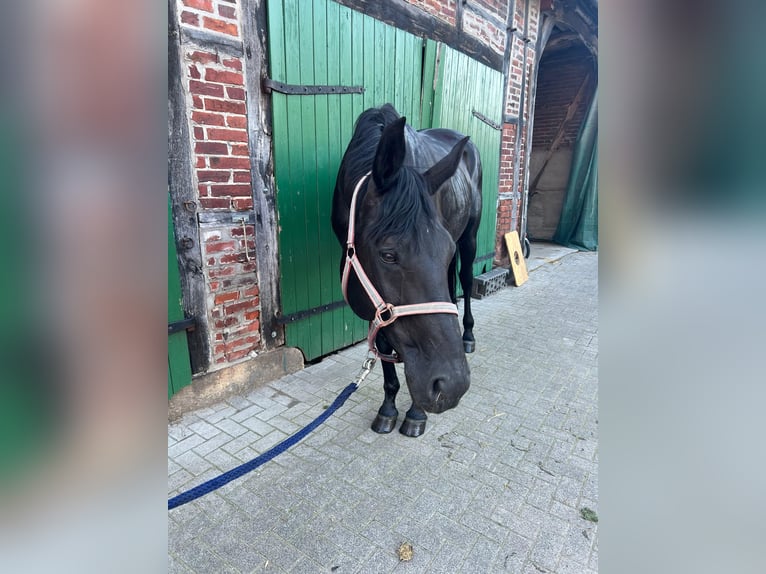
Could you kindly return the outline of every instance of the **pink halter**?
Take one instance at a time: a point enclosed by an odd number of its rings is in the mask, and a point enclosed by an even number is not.
[[[378,351],[375,345],[375,339],[379,330],[395,321],[398,317],[422,314],[431,314],[444,313],[458,315],[457,306],[450,302],[435,302],[395,306],[385,302],[376,289],[363,269],[355,251],[354,237],[355,231],[355,215],[358,192],[371,173],[369,172],[360,179],[355,188],[352,196],[350,208],[347,242],[346,263],[344,267],[342,278],[342,289],[344,298],[348,304],[347,289],[349,276],[352,269],[375,309],[375,318],[371,321],[367,339],[370,351],[383,360],[391,362],[401,362],[396,354],[383,354]]]

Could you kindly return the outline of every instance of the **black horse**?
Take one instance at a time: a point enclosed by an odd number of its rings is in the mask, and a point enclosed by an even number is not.
[[[333,200],[332,226],[344,252],[341,269],[347,302],[358,317],[372,321],[371,340],[382,357],[393,354],[404,363],[406,380],[413,402],[399,431],[408,436],[420,436],[424,431],[428,412],[439,413],[456,406],[471,382],[465,353],[474,351],[473,320],[471,309],[472,266],[476,251],[476,234],[480,223],[482,170],[478,150],[463,134],[447,129],[413,130],[390,104],[367,110],[360,114],[338,172]],[[400,386],[393,363],[383,361],[385,399],[371,428],[378,433],[388,433],[394,428],[398,415],[394,400]],[[456,286],[457,250],[461,259],[459,276],[464,295],[463,332],[461,339],[456,307]],[[349,219],[355,194],[355,217],[349,239]]]

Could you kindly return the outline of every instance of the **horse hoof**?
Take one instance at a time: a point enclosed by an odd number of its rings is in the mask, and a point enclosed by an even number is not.
[[[473,353],[475,350],[475,341],[469,341],[463,340],[464,348],[465,353]]]
[[[396,424],[397,420],[397,416],[383,416],[378,414],[372,424],[371,429],[375,432],[381,434],[386,434],[391,432],[394,428]]]
[[[418,420],[407,418],[406,417],[400,428],[400,432],[406,436],[411,437],[417,437],[423,434],[425,430],[427,420]]]

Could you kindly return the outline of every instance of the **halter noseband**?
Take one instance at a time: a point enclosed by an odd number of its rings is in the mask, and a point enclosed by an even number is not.
[[[365,272],[357,256],[354,242],[355,234],[355,217],[358,192],[372,172],[367,172],[356,185],[351,200],[347,240],[346,260],[342,277],[342,289],[344,298],[348,304],[347,288],[349,276],[352,269],[355,273],[361,285],[375,309],[375,316],[371,322],[367,338],[370,351],[383,360],[391,362],[401,362],[396,354],[384,354],[379,352],[375,345],[375,339],[379,330],[395,321],[398,317],[425,314],[433,314],[442,313],[458,315],[457,306],[450,302],[436,302],[402,305],[395,306],[384,301]]]

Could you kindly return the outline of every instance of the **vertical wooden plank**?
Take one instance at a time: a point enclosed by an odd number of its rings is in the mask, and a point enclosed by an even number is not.
[[[487,253],[491,248],[489,244],[489,231],[493,226],[489,225],[488,216],[491,201],[493,180],[491,176],[494,163],[492,159],[491,154],[487,152],[488,148],[488,132],[492,129],[477,118],[474,122],[476,128],[480,133],[480,141],[483,151],[484,149],[483,157],[487,162],[484,168],[487,174],[483,187],[483,195],[486,200],[483,204],[482,225],[480,230],[481,235],[477,254],[481,257]],[[483,69],[478,69],[477,65],[476,75],[478,84],[482,94],[487,94],[486,77]],[[481,99],[477,98],[472,103],[474,108],[481,113],[487,114],[486,107]],[[474,266],[475,275],[484,271],[487,263],[483,260],[478,262]]]
[[[192,374],[186,332],[179,332],[168,336],[168,398],[185,386],[191,383]],[[177,252],[173,227],[172,208],[170,196],[168,194],[168,278],[167,282],[168,300],[168,323],[183,320],[185,315],[183,309],[180,273],[178,267]]]
[[[437,42],[427,39],[425,42],[425,48],[424,65],[422,70],[421,115],[420,129],[424,129],[433,127],[434,87],[435,75]]]
[[[303,185],[303,113],[300,99],[285,96],[287,112],[287,128],[284,133],[288,152],[288,171],[283,175],[284,187],[280,189],[280,207],[281,245],[285,250],[283,261],[283,282],[291,292],[291,296],[284,304],[284,314],[290,314],[305,308],[306,276],[299,276],[298,271],[303,263],[306,240],[305,232],[303,203],[305,199],[302,189]],[[289,83],[301,84],[301,41],[299,0],[284,0],[285,58],[285,81]],[[286,328],[287,345],[303,348],[304,338],[302,329],[296,329],[289,324]]]
[[[374,26],[374,57],[376,69],[374,85],[374,105],[379,106],[385,103],[385,93],[387,80],[384,65],[386,58],[384,51],[385,47],[386,25],[376,20],[372,19]]]
[[[330,95],[319,95],[313,97],[315,119],[316,149],[315,158],[316,190],[314,208],[316,218],[313,228],[309,222],[309,240],[314,236],[314,241],[307,246],[307,250],[314,252],[314,263],[318,280],[311,290],[310,306],[315,307],[331,301],[333,279],[330,272],[332,245],[328,240],[332,234],[330,220],[331,194],[331,188],[328,183],[331,161],[330,153],[329,102]],[[313,48],[314,84],[325,85],[337,83],[329,81],[329,67],[336,65],[329,57],[331,37],[328,33],[330,4],[327,0],[315,0],[313,4],[313,19],[314,33]],[[317,334],[312,341],[314,351],[321,355],[332,349],[333,339],[333,318],[328,314],[318,314],[312,320]]]
[[[355,29],[353,25],[354,12],[346,7],[341,7],[339,24],[340,52],[337,56],[340,63],[340,76],[342,85],[358,85],[359,74],[355,69],[355,64],[359,59],[359,45],[354,40]],[[363,96],[355,94],[340,98],[340,137],[342,154],[349,142],[353,131],[353,125],[357,114],[354,109],[361,107]],[[339,311],[342,327],[342,342],[348,345],[354,338],[358,327],[357,322],[358,320],[349,307],[345,307]],[[340,300],[340,283],[338,278],[336,300]],[[336,269],[336,278],[340,277]],[[339,249],[336,245],[336,252],[339,253]]]
[[[364,86],[364,28],[363,15],[356,11],[350,9],[350,25],[352,36],[350,47],[352,56],[352,78],[353,85],[360,85]],[[356,118],[365,107],[366,98],[366,94],[352,94],[352,103],[353,117]]]
[[[277,191],[274,181],[273,151],[274,147],[272,119],[264,117],[267,113],[272,115],[271,97],[258,88],[258,80],[269,67],[269,44],[267,2],[263,0],[242,0],[240,18],[245,51],[244,68],[245,75],[249,80],[245,96],[246,100],[249,153],[253,197],[255,256],[261,306],[260,325],[261,340],[265,349],[271,349],[284,345],[284,329],[273,322],[282,307],[280,288],[281,277],[278,248],[278,228]]]
[[[298,193],[301,200],[299,204],[299,214],[302,214],[302,222],[296,221],[296,236],[300,238],[295,256],[296,274],[300,288],[300,310],[312,308],[318,304],[317,289],[319,281],[316,263],[316,230],[318,225],[316,209],[317,198],[316,177],[317,145],[314,101],[316,96],[303,96],[296,98],[301,109],[302,141],[302,159]],[[300,74],[298,84],[311,85],[315,84],[314,65],[314,21],[313,2],[309,0],[299,2],[299,17],[300,45],[298,59]],[[308,356],[313,356],[320,338],[319,317],[313,316],[295,324],[296,328],[301,330],[301,347]]]
[[[272,140],[275,184],[280,226],[283,231],[284,225],[292,219],[293,204],[291,199],[292,185],[290,172],[291,156],[290,144],[291,138],[285,136],[292,127],[288,117],[288,101],[285,95],[272,91],[273,136]],[[287,58],[287,47],[285,19],[285,10],[294,12],[294,6],[286,7],[283,0],[269,0],[268,11],[269,31],[267,35],[269,43],[270,74],[273,79],[284,82],[288,79],[286,62]],[[293,245],[288,235],[280,231],[278,238],[281,302],[283,315],[297,308],[294,281],[292,270]],[[294,344],[286,331],[286,345]]]
[[[274,176],[276,191],[276,203],[280,225],[291,220],[293,206],[291,197],[292,189],[290,170],[291,155],[290,146],[291,138],[285,137],[292,127],[288,117],[288,100],[284,94],[273,92],[271,96],[273,133],[272,140]],[[286,52],[285,7],[283,0],[269,0],[267,8],[270,75],[275,80],[286,82],[287,78]],[[281,313],[287,313],[297,308],[294,281],[291,263],[293,255],[293,244],[289,237],[279,231],[277,235],[279,260]],[[286,344],[293,344],[287,339]],[[293,6],[287,10],[295,10]]]
[[[341,157],[339,129],[340,119],[339,115],[340,95],[329,95],[327,99],[327,130],[326,139],[328,162],[324,180],[321,187],[322,209],[320,216],[322,235],[322,281],[323,285],[322,302],[327,303],[339,300],[337,269],[339,264],[337,242],[331,227],[332,195],[336,176]],[[341,85],[340,76],[340,34],[339,30],[340,6],[335,2],[326,2],[326,50],[325,54],[327,71],[326,80],[329,85]],[[328,353],[342,346],[342,323],[340,313],[333,311],[322,314],[322,354]]]
[[[383,70],[382,75],[386,77],[385,90],[381,97],[381,103],[394,103],[394,95],[395,85],[397,81],[396,72],[395,61],[393,57],[396,45],[396,29],[390,26],[385,26],[385,42],[380,60],[383,64]]]
[[[422,91],[421,80],[422,82],[422,71],[424,52],[424,41],[416,37],[411,38],[412,50],[412,61],[413,71],[412,69],[410,96],[411,100],[413,122],[412,124],[417,129],[421,129],[422,124],[421,115],[421,102],[420,98]]]
[[[192,382],[192,376],[190,362],[188,352],[188,344],[186,338],[186,332],[178,332],[168,336],[168,369],[169,373],[168,386],[168,398]]]
[[[369,54],[365,54],[365,29],[367,17],[356,11],[352,10],[351,28],[352,32],[352,63],[353,85],[364,85],[367,91],[362,95],[352,95],[353,101],[351,127],[348,132],[349,141],[353,131],[353,125],[356,119],[364,109],[370,107],[372,94],[369,85],[366,80],[365,67]],[[352,335],[356,340],[365,336],[364,329],[350,308],[345,308],[345,316],[352,330]]]
[[[376,92],[376,70],[375,33],[375,20],[366,16],[363,18],[364,34],[363,44],[364,54],[363,74],[365,79],[364,84],[366,88],[365,97],[365,109],[376,106],[378,95]]]
[[[396,80],[394,88],[394,106],[399,110],[405,109],[402,98],[403,90],[403,81],[402,76],[405,65],[404,58],[405,40],[404,35],[407,33],[398,29],[396,31],[396,40],[394,56],[396,72]]]
[[[432,114],[432,127],[442,127],[441,119],[442,109],[442,103],[444,99],[444,48],[444,44],[438,43],[436,49],[436,59],[434,69],[435,76],[434,99]]]
[[[405,60],[404,75],[403,96],[407,110],[407,114],[410,124],[414,126],[418,125],[418,120],[416,110],[419,106],[417,101],[413,97],[413,86],[415,77],[419,77],[418,68],[418,64],[415,60],[415,54],[413,38],[410,34],[404,34],[405,46]]]
[[[168,115],[168,190],[173,207],[173,226],[176,238],[193,241],[191,247],[182,250],[178,258],[179,269],[187,270],[180,278],[184,310],[188,316],[196,317],[197,327],[188,337],[193,372],[204,372],[209,367],[210,357],[209,329],[207,315],[207,289],[203,269],[203,259],[200,243],[200,237],[196,214],[188,211],[184,203],[197,201],[197,190],[195,185],[189,122],[186,97],[184,64],[182,60],[176,0],[168,0],[168,22],[169,26],[167,43]]]

